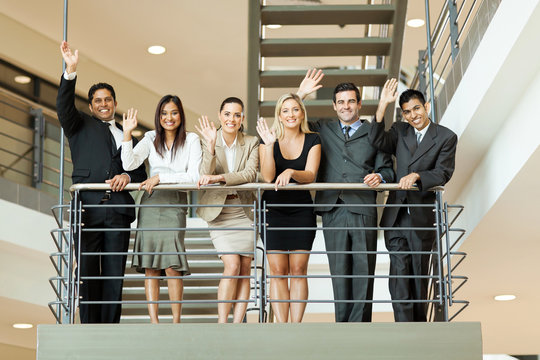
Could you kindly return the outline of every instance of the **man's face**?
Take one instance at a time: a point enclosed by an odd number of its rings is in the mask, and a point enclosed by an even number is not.
[[[107,89],[99,89],[95,91],[92,101],[89,106],[91,112],[93,116],[103,121],[109,121],[114,119],[115,109],[117,104],[114,100],[111,92]]]
[[[336,99],[333,105],[339,119],[343,124],[348,125],[352,124],[359,118],[358,113],[361,106],[359,102],[356,98],[356,92],[352,90],[347,91],[343,91],[336,94]]]
[[[417,130],[420,131],[428,125],[430,120],[428,115],[429,111],[429,102],[424,105],[418,99],[414,98],[409,101],[405,103],[401,106],[403,115],[407,122]]]

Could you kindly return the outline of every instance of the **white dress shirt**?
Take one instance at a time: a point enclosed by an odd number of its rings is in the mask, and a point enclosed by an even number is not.
[[[420,133],[420,138],[418,142],[419,145],[420,143],[423,139],[431,123],[430,121],[427,126],[425,128],[420,131],[416,130],[418,129],[414,129],[415,131],[415,135],[417,138],[418,140],[418,133]]]
[[[194,133],[187,132],[185,144],[177,150],[173,159],[172,156],[172,151],[167,148],[162,158],[157,152],[153,142],[156,136],[156,131],[148,131],[143,138],[133,149],[132,142],[122,142],[122,147],[121,158],[124,169],[129,170],[135,169],[143,163],[146,158],[148,158],[150,169],[150,177],[159,174],[160,183],[196,183],[199,178],[199,168],[202,158],[202,154],[199,137]]]
[[[236,158],[236,147],[237,137],[235,137],[235,139],[229,148],[226,143],[223,137],[223,133],[221,131],[222,144],[223,142],[225,155],[227,162],[227,167],[229,172],[233,172],[235,171],[234,167]]]

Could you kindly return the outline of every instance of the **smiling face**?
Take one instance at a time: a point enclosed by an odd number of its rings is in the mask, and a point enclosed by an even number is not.
[[[235,134],[238,132],[242,124],[244,118],[242,106],[237,103],[232,102],[230,103],[226,103],[221,110],[218,115],[221,125],[223,133]]]
[[[171,101],[165,104],[164,104],[161,110],[160,117],[160,124],[166,132],[176,132],[177,128],[181,125],[181,119],[180,112],[177,106],[174,102]]]
[[[336,93],[335,97],[335,101],[333,104],[334,110],[335,110],[340,121],[345,125],[349,125],[357,121],[359,117],[358,113],[361,105],[357,98],[356,92],[352,90],[343,91]]]
[[[114,119],[115,109],[117,104],[111,92],[107,89],[97,89],[94,94],[91,103],[89,104],[89,108],[93,116],[103,121],[109,121]]]
[[[429,102],[423,105],[421,101],[416,98],[412,98],[411,100],[401,105],[403,116],[409,124],[419,131],[423,130],[430,122],[428,114],[429,112]]]
[[[303,120],[305,115],[301,107],[298,102],[294,99],[289,99],[284,101],[280,110],[279,115],[280,122],[282,123],[285,128],[294,128],[298,127],[299,128]]]

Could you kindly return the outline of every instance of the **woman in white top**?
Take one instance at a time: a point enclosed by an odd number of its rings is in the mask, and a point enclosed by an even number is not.
[[[202,154],[199,137],[195,134],[186,132],[185,116],[180,98],[173,95],[166,95],[159,101],[155,116],[155,131],[148,131],[142,140],[133,148],[130,134],[137,125],[136,110],[130,109],[123,122],[124,139],[121,155],[123,166],[126,170],[138,168],[148,157],[150,168],[150,177],[141,184],[139,189],[147,190],[141,200],[141,205],[178,204],[187,204],[187,196],[185,192],[174,190],[153,190],[154,186],[165,183],[197,183],[199,176],[199,170]],[[136,255],[133,258],[132,266],[149,277],[160,276],[164,271],[166,275],[174,277],[190,274],[186,255],[166,255],[162,254],[148,255]],[[137,231],[134,252],[180,253],[185,252],[184,241],[185,231]],[[186,228],[186,210],[180,207],[141,207],[139,213],[138,228]],[[167,279],[170,301],[181,301],[183,296],[183,280],[177,279]],[[145,279],[146,297],[148,301],[159,301],[159,279]],[[158,323],[158,303],[148,303],[148,309],[152,323]],[[181,303],[172,303],[173,323],[180,323]]]
[[[222,102],[218,116],[222,127],[218,131],[212,122],[205,117],[199,121],[200,125],[197,129],[200,133],[203,141],[203,160],[201,165],[199,185],[218,183],[229,185],[237,185],[256,181],[258,162],[258,138],[242,133],[242,124],[244,117],[242,101],[235,97],[229,97]],[[255,235],[253,231],[240,231],[221,230],[215,228],[253,228],[253,207],[234,207],[230,205],[253,205],[255,197],[252,191],[216,190],[201,191],[200,205],[229,205],[225,207],[198,207],[197,214],[206,221],[211,229],[210,235],[224,265],[223,276],[249,276],[251,272],[251,264],[255,249]],[[238,323],[244,319],[250,292],[250,278],[222,278],[219,284],[217,299],[224,302],[218,303],[218,322],[223,323],[227,322],[229,313],[233,304],[229,301],[240,300],[234,305],[233,322]]]

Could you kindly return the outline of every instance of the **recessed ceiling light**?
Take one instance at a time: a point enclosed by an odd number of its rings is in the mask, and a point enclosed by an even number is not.
[[[143,133],[143,131],[139,129],[136,129],[132,131],[132,135],[137,137],[142,135]]]
[[[32,324],[24,323],[16,323],[12,325],[14,327],[12,328],[21,329],[29,329],[33,328],[33,326]]]
[[[276,24],[272,24],[270,25],[266,25],[267,28],[272,29],[278,29],[282,27],[282,25]]]
[[[27,84],[31,82],[31,78],[29,76],[23,75],[17,75],[16,77],[15,75],[14,81],[20,84]]]
[[[410,27],[417,28],[423,26],[425,23],[423,19],[411,19],[407,21],[407,25]]]
[[[516,296],[514,295],[509,294],[506,294],[502,295],[498,295],[493,298],[497,301],[510,301],[516,299]]]
[[[166,48],[160,45],[155,45],[148,47],[148,51],[150,54],[154,54],[157,55],[165,53],[166,49]]]

